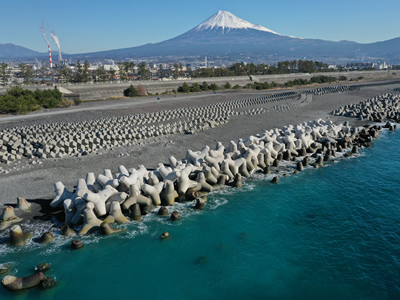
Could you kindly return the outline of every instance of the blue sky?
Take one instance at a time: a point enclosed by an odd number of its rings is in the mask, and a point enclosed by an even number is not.
[[[123,0],[118,1],[88,0],[49,1],[41,0],[0,0],[0,43],[12,43],[45,53],[48,49],[39,31],[42,21],[53,50],[57,48],[49,35],[53,29],[60,40],[62,51],[70,54],[122,48],[163,41],[186,32],[199,24],[219,10],[225,10],[254,24],[259,24],[281,34],[298,37],[323,39],[335,41],[348,40],[364,43],[375,42],[400,37],[400,0],[334,0],[330,1],[292,0],[254,0],[250,1],[222,0],[210,0],[194,1],[162,0],[145,1]]]

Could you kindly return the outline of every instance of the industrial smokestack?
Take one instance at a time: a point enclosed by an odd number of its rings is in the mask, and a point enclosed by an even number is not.
[[[54,31],[52,31],[51,34],[52,39],[53,39],[56,44],[58,48],[59,56],[59,62],[61,65],[62,57],[60,46],[59,38],[56,36]]]
[[[52,68],[52,59],[50,45],[48,45],[49,56],[50,64],[50,68]]]
[[[52,59],[51,54],[50,45],[48,41],[46,36],[44,27],[42,26],[40,29],[40,30],[42,33],[42,35],[48,46],[49,55],[50,63],[50,68],[52,68]]]

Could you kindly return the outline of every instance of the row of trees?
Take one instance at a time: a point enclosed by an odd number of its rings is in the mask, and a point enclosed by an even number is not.
[[[259,75],[278,74],[301,73],[326,72],[333,71],[328,68],[328,64],[316,61],[306,60],[295,60],[291,61],[286,61],[278,62],[277,65],[272,65],[260,64],[256,65],[253,63],[247,64],[243,63],[236,63],[226,68],[208,68],[198,69],[192,72],[191,77],[195,78],[212,77],[239,76]]]
[[[185,70],[182,63],[173,63],[165,70],[161,63],[157,72],[159,78],[171,77],[175,79],[179,77],[205,78],[210,77],[240,76],[299,73],[327,72],[332,71],[327,64],[321,62],[308,60],[295,60],[291,61],[280,61],[276,65],[235,63],[227,67],[215,68],[201,68],[193,70],[188,66]],[[152,78],[152,74],[145,62],[141,62],[136,65],[134,62],[121,62],[117,64],[119,71],[114,68],[106,70],[99,66],[94,72],[89,70],[90,64],[86,59],[83,64],[78,60],[74,71],[66,66],[50,71],[43,65],[39,70],[33,71],[29,65],[20,63],[19,67],[21,71],[17,76],[24,78],[24,83],[27,84],[33,83],[34,78],[42,78],[42,82],[45,83],[45,77],[49,78],[56,72],[61,81],[80,83],[84,83],[92,80],[99,82],[114,81],[118,72],[120,81],[127,81],[131,76],[136,75],[134,70],[137,66],[137,74],[140,80],[148,80]],[[0,82],[4,84],[8,83],[11,76],[11,69],[5,62],[0,65]]]
[[[66,101],[63,99],[62,94],[59,90],[53,89],[44,90],[42,91],[38,89],[33,92],[29,90],[24,89],[19,86],[15,86],[10,89],[2,96],[0,96],[0,113],[17,113],[19,114],[37,110],[43,108],[54,108],[66,104]]]
[[[283,84],[279,84],[275,82],[263,82],[265,83],[260,82],[250,83],[246,84],[243,88],[248,88],[260,90],[266,89],[283,88],[298,86],[306,85],[316,83],[320,84],[325,83],[329,83],[334,82],[338,80],[336,77],[320,75],[321,76],[313,76],[310,80],[304,79],[297,79],[293,81],[288,81]],[[215,91],[221,89],[240,89],[240,86],[238,85],[233,86],[228,82],[220,86],[214,83],[208,85],[205,81],[200,85],[194,82],[190,87],[186,82],[178,88],[177,92],[184,93],[195,92],[208,91],[210,90]],[[338,79],[340,80],[345,80],[343,77]]]

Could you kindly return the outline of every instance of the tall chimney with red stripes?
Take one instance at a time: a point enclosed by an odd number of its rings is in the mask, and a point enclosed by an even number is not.
[[[50,45],[48,44],[49,57],[50,63],[50,68],[52,68],[52,59]]]

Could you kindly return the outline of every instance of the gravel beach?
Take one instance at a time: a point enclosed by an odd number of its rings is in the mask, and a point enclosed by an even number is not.
[[[180,133],[149,138],[128,146],[111,147],[111,149],[102,149],[88,155],[76,157],[66,156],[62,158],[32,159],[23,158],[7,165],[0,163],[0,204],[4,207],[10,205],[15,206],[17,197],[23,197],[32,203],[32,212],[24,216],[25,221],[46,212],[44,203],[48,203],[54,196],[54,182],[61,181],[71,192],[79,178],[84,178],[89,171],[96,175],[102,173],[104,169],[109,169],[113,172],[117,171],[118,166],[123,165],[128,168],[136,167],[142,164],[148,169],[153,169],[160,163],[169,164],[168,157],[172,155],[179,159],[184,158],[187,150],[198,151],[206,145],[213,149],[218,141],[226,146],[229,141],[236,141],[240,138],[244,139],[252,135],[261,134],[265,130],[317,119],[329,120],[337,124],[348,120],[353,127],[366,123],[353,118],[331,116],[331,111],[347,104],[354,103],[385,93],[393,93],[393,89],[399,87],[399,83],[378,86],[366,86],[358,90],[320,95],[312,95],[312,100],[306,105],[296,107],[292,105],[286,106],[291,100],[285,100],[248,107],[246,109],[265,109],[262,114],[241,114],[231,116],[228,122],[219,126],[191,134]],[[152,97],[94,102],[88,102],[76,107],[37,112],[24,116],[0,116],[0,131],[9,128],[45,124],[77,122],[137,114],[208,105],[219,102],[259,97],[288,91],[288,89],[278,91],[247,91],[194,94],[172,96]],[[299,92],[307,89],[289,91]]]

